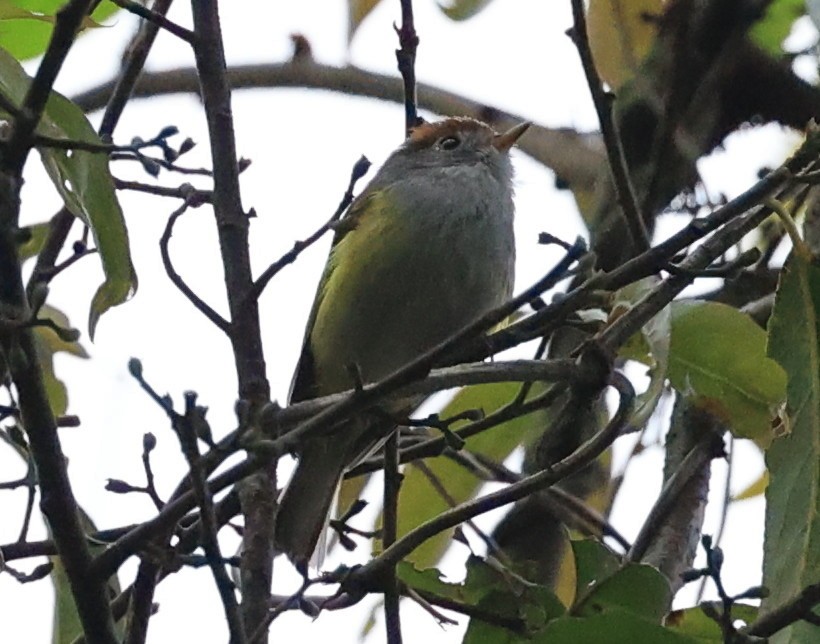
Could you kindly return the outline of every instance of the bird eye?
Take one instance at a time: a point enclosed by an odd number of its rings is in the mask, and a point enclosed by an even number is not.
[[[439,143],[440,148],[447,150],[452,150],[456,148],[460,145],[461,141],[458,137],[454,136],[448,136],[441,139]]]

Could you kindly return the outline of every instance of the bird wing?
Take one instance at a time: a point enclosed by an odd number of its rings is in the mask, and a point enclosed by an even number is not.
[[[334,259],[334,252],[340,241],[357,227],[359,219],[366,210],[371,211],[371,216],[377,216],[381,209],[380,203],[382,191],[366,190],[354,200],[342,219],[337,224],[327,263],[317,289],[310,315],[307,324],[300,357],[291,386],[289,396],[290,402],[298,402],[318,397],[320,393],[318,389],[316,367],[310,341],[311,335],[319,309],[322,305],[328,282],[336,267]]]

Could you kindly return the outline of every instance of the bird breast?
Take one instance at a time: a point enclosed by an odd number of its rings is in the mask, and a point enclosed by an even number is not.
[[[326,279],[310,340],[318,378],[324,394],[353,387],[349,365],[356,365],[365,383],[379,380],[442,341],[511,296],[514,274],[513,204],[511,190],[480,164],[455,168],[439,169],[430,176],[414,171],[383,190],[331,252],[332,270]]]

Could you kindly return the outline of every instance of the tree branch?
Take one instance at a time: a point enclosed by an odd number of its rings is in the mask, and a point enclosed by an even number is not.
[[[293,87],[335,91],[346,95],[360,96],[400,103],[404,100],[402,79],[396,77],[375,73],[352,66],[338,67],[307,61],[233,66],[225,72],[232,89],[286,88]],[[561,179],[574,187],[593,191],[604,158],[595,136],[564,128],[549,128],[534,124],[516,147],[553,170]],[[417,85],[418,106],[444,116],[469,116],[490,122],[501,129],[520,123],[524,118],[431,85],[421,83]],[[134,97],[145,98],[160,95],[183,93],[199,95],[199,84],[196,69],[179,68],[165,71],[144,73],[134,85]],[[114,85],[109,82],[77,95],[71,99],[88,112],[104,107]]]
[[[634,398],[634,390],[628,380],[618,372],[611,374],[610,385],[616,388],[620,396],[619,408],[605,428],[567,457],[550,467],[496,492],[465,503],[443,513],[412,530],[380,555],[364,565],[351,571],[342,583],[342,588],[354,595],[382,584],[386,572],[428,539],[443,531],[451,528],[477,516],[521,499],[558,482],[587,465],[604,452],[621,433],[632,409]]]
[[[230,336],[238,379],[239,399],[248,402],[252,408],[268,401],[270,392],[261,338],[258,302],[248,296],[253,287],[248,238],[249,220],[242,206],[239,184],[239,175],[231,102],[231,92],[227,76],[217,0],[191,0],[196,39],[194,49],[200,89],[208,124],[214,182],[214,197],[213,201],[231,320]],[[272,577],[274,516],[265,517],[252,512],[247,507],[241,572],[243,592],[242,611],[244,622],[251,632],[266,619]],[[267,482],[271,504],[276,490],[275,467],[257,475],[264,482],[255,486],[257,494]]]
[[[650,241],[643,215],[640,210],[639,202],[630,176],[625,154],[618,129],[612,113],[612,103],[613,97],[604,91],[601,80],[597,72],[588,40],[584,4],[583,0],[572,0],[572,8],[574,23],[572,38],[579,52],[601,127],[617,200],[631,235],[636,252],[642,252],[650,248]]]

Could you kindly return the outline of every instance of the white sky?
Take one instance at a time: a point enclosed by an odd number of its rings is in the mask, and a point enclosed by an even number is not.
[[[81,428],[61,430],[76,495],[101,527],[112,527],[153,516],[151,503],[141,495],[113,496],[102,489],[108,477],[142,484],[141,436],[152,430],[160,441],[153,458],[160,493],[167,496],[186,470],[175,439],[163,415],[126,373],[127,359],[139,356],[151,384],[180,401],[183,390],[197,391],[218,437],[232,428],[236,384],[227,340],[172,287],[162,269],[157,244],[174,201],[122,194],[140,288],[134,300],[102,317],[88,362],[60,357],[57,367],[70,386],[70,411],[83,419]],[[259,213],[251,228],[254,266],[257,273],[332,214],[346,185],[352,163],[364,152],[377,166],[401,140],[404,113],[398,105],[316,91],[290,89],[240,92],[233,98],[239,154],[254,161],[242,177],[243,203]],[[416,24],[421,40],[417,65],[417,77],[545,124],[591,130],[597,125],[575,51],[564,32],[570,25],[569,2],[497,1],[475,19],[457,25],[444,18],[432,0],[416,1]],[[380,72],[395,73],[393,20],[398,20],[398,2],[386,1],[366,20],[348,53],[345,40],[346,13],[344,1],[310,0],[289,3],[249,0],[221,3],[228,61],[234,63],[286,60],[290,52],[289,33],[305,33],[319,62],[357,65]],[[308,311],[330,241],[324,239],[270,284],[262,300],[265,351],[274,398],[284,399],[297,357]],[[513,154],[517,172],[518,289],[526,287],[552,265],[559,253],[535,244],[542,229],[569,240],[582,231],[571,197],[553,190],[553,175],[518,152]],[[160,585],[156,597],[161,609],[151,622],[149,642],[176,641],[181,631],[189,641],[216,642],[228,639],[222,610],[208,570],[186,570]],[[212,216],[203,208],[187,213],[177,225],[170,252],[185,280],[220,312],[226,309]],[[171,123],[201,144],[183,160],[189,166],[209,166],[204,116],[196,98],[186,95],[130,104],[114,137],[119,143],[152,136]],[[779,127],[731,138],[725,150],[702,165],[709,188],[733,196],[752,184],[759,166],[777,164],[789,150]],[[68,96],[112,77],[136,21],[122,14],[111,27],[86,35],[74,49],[56,86]],[[724,543],[727,551],[725,573],[730,593],[759,583],[762,536],[762,501],[755,500],[732,507]],[[51,588],[47,581],[22,586],[0,574],[4,637],[11,642],[49,643]],[[627,538],[634,538],[660,487],[662,458],[659,450],[647,450],[629,472],[612,520]],[[288,638],[307,635],[314,641],[356,642],[372,601],[364,601],[361,609],[322,615],[313,625],[302,614],[288,614],[276,622],[273,635]],[[101,278],[96,259],[89,257],[53,281],[51,298],[85,334],[89,301]],[[60,204],[33,155],[23,194],[25,222],[45,221]],[[415,606],[405,606],[404,629],[431,644],[459,641],[464,626],[442,629]],[[193,64],[188,47],[163,33],[148,63],[151,70]],[[17,538],[25,493],[0,491],[0,514],[16,518],[0,526],[0,543]],[[740,443],[732,488],[737,491],[756,478],[763,464],[752,447]],[[22,469],[16,459],[0,452],[3,481],[15,478]],[[462,547],[445,561],[446,572],[458,580],[465,553]],[[148,180],[133,163],[114,167],[116,176]],[[178,2],[170,18],[190,27],[188,3]],[[726,467],[716,462],[714,487],[720,499]],[[715,531],[718,502],[710,504],[705,531]],[[122,568],[122,584],[130,583],[136,566],[133,560]],[[164,174],[163,183],[176,186],[187,179]],[[30,538],[45,537],[41,521],[33,525]],[[383,640],[380,614],[371,641]],[[296,577],[287,575],[284,587],[291,587]],[[35,563],[13,562],[28,571]],[[691,592],[680,601],[691,603]]]

